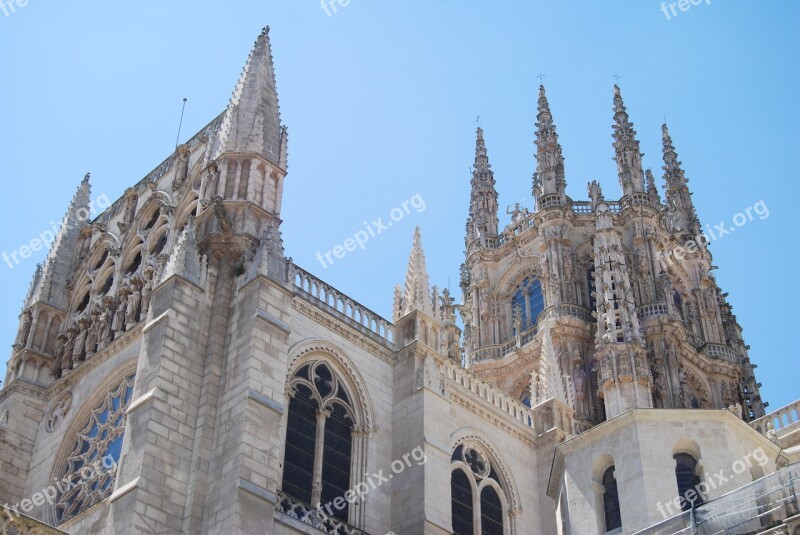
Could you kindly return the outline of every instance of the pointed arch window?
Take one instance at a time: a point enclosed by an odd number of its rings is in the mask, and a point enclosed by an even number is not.
[[[322,361],[314,361],[303,366],[295,373],[290,383],[291,397],[289,403],[282,484],[282,492],[293,499],[314,507],[336,501],[352,488],[353,461],[355,418],[350,397],[344,385],[328,364]],[[342,508],[330,508],[331,516],[345,522],[350,522],[350,504],[346,503]]]
[[[126,411],[132,396],[135,374],[131,374],[107,392],[104,398],[92,409],[77,433],[71,449],[58,473],[57,496],[54,509],[56,523],[60,524],[106,498],[112,493],[116,474],[115,468],[120,458],[125,429]]]
[[[603,495],[603,506],[605,522],[605,531],[608,532],[622,527],[621,514],[617,484],[615,476],[615,466],[611,466],[604,472],[602,477]]]
[[[461,444],[457,447],[451,458],[451,506],[453,535],[503,535],[506,531],[505,518],[508,512],[507,502],[501,480],[492,464],[477,446]]]
[[[533,277],[527,277],[522,282],[516,291],[512,299],[512,310],[520,315],[521,330],[526,330],[536,324],[538,317],[544,309],[544,298],[540,281]]]

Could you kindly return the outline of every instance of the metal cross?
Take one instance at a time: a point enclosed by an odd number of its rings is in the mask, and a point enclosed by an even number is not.
[[[542,85],[543,79],[546,75],[542,73],[538,73],[540,74],[536,77],[539,79],[540,83],[540,85]]]
[[[621,78],[621,76],[615,73],[611,76],[615,79],[615,83],[618,84],[618,83]]]

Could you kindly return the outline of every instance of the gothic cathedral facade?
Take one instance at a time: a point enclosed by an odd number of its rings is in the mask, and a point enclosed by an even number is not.
[[[613,92],[613,149],[623,197],[606,200],[598,182],[589,183],[587,201],[567,197],[564,159],[544,87],[540,87],[535,137],[537,166],[532,183],[535,210],[516,207],[507,226],[499,226],[498,198],[483,131],[478,128],[461,277],[462,302],[430,286],[419,229],[414,233],[406,281],[395,289],[392,320],[383,318],[287,259],[281,235],[281,204],[288,167],[288,129],[281,123],[268,28],[258,37],[226,109],[91,222],[81,220],[90,203],[89,174],[81,182],[45,263],[38,267],[23,307],[0,405],[0,533],[217,533],[582,535],[639,532],[685,510],[686,501],[665,516],[663,506],[684,497],[707,476],[748,458],[748,468],[700,491],[692,504],[708,502],[792,465],[797,459],[797,405],[777,430],[766,411],[739,324],[712,273],[714,268],[671,135],[663,124],[663,199],[651,170],[643,170],[638,140],[618,87]],[[765,453],[764,462],[753,462],[753,452]]]

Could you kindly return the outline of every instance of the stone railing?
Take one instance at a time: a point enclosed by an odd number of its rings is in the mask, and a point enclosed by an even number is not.
[[[578,215],[593,214],[592,203],[587,201],[573,201],[571,205],[572,211]]]
[[[525,405],[501,390],[491,385],[468,370],[446,359],[441,366],[441,372],[451,386],[468,391],[492,405],[529,428],[534,428],[533,412]]]
[[[541,313],[537,319],[537,323],[541,324],[542,322],[554,319],[558,317],[569,316],[577,318],[590,323],[594,321],[593,317],[590,310],[584,307],[573,304],[564,303],[552,306],[547,308]]]
[[[738,363],[740,359],[736,351],[724,345],[708,343],[703,347],[703,351],[709,358],[724,360],[735,363]]]
[[[539,198],[537,205],[539,210],[544,209],[551,207],[555,207],[564,206],[565,203],[562,194],[558,193],[544,195]]]
[[[277,514],[280,514],[310,526],[326,534],[335,535],[367,535],[366,533],[340,520],[328,515],[322,510],[318,510],[308,505],[293,499],[284,494],[279,492],[279,501],[275,510]]]
[[[472,362],[479,362],[484,360],[501,358],[509,354],[515,350],[528,344],[534,339],[538,330],[538,325],[534,325],[522,333],[519,346],[518,347],[516,337],[512,338],[501,344],[486,346],[476,350],[472,358]]]
[[[637,308],[637,314],[640,320],[645,318],[661,316],[669,316],[668,311],[666,303],[661,302],[659,303],[654,303],[646,305],[643,305]]]
[[[800,422],[800,399],[766,415],[750,422],[751,426],[763,434],[766,434],[769,429],[768,423],[772,423],[773,429],[776,431],[782,430]]]
[[[394,340],[394,325],[376,313],[294,264],[290,264],[288,275],[289,281],[294,287],[297,292],[324,305],[326,310],[346,319],[349,324],[354,324],[383,339],[393,346]]]
[[[623,197],[620,201],[622,208],[627,208],[633,206],[648,206],[654,204],[652,197],[646,193],[633,193],[632,195]]]

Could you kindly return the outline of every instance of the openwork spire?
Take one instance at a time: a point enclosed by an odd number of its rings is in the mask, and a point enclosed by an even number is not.
[[[557,203],[545,202],[545,205],[557,204],[562,206],[565,202],[565,189],[566,185],[564,167],[564,160],[547,98],[544,86],[540,84],[538,102],[537,126],[535,144],[537,148],[536,156],[537,160],[537,168],[534,178],[533,193],[537,201],[537,205],[541,208],[541,199],[546,196],[557,195]]]
[[[268,160],[282,168],[286,169],[286,133],[281,126],[277,90],[269,37],[269,27],[265,27],[257,39],[231,97],[218,131],[212,159],[216,159],[224,152],[261,154]]]
[[[395,291],[394,316],[395,321],[413,311],[419,310],[433,317],[434,310],[424,252],[422,247],[420,230],[418,226],[414,234],[411,254],[409,259],[405,283],[401,291],[399,284]]]
[[[623,191],[623,195],[628,196],[634,193],[641,193],[645,191],[644,185],[642,163],[642,156],[633,123],[629,119],[619,88],[616,84],[614,90],[614,117],[613,134],[615,154],[614,160],[617,164],[620,183]]]
[[[664,166],[663,166],[666,191],[666,201],[669,211],[671,230],[677,233],[700,235],[700,226],[688,186],[688,179],[686,178],[671,138],[667,125],[663,123],[662,128],[663,156]]]
[[[471,182],[471,191],[469,217],[467,222],[466,237],[467,248],[474,240],[482,240],[498,237],[498,196],[495,186],[495,181],[489,160],[483,135],[483,130],[479,127],[476,133],[477,137],[476,141],[475,158]]]

